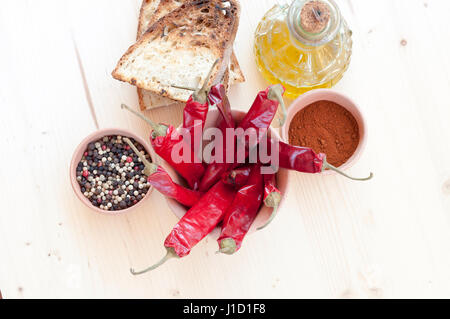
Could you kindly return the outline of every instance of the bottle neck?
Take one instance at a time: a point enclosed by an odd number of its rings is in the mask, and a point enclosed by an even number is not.
[[[290,6],[287,19],[289,29],[293,40],[304,46],[310,46],[315,47],[323,45],[334,39],[341,26],[341,15],[339,9],[334,0],[295,0]]]

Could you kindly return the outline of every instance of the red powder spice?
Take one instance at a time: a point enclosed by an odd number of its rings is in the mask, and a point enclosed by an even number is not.
[[[334,166],[338,167],[345,163],[355,152],[359,144],[360,137],[359,128],[356,120],[352,114],[340,105],[330,101],[323,100],[314,103],[301,110],[293,119],[289,129],[289,134],[290,144],[298,146],[308,147],[312,148],[315,152],[327,154],[327,161]]]

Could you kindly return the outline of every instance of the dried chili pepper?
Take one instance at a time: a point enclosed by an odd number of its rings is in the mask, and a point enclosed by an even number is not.
[[[215,228],[222,220],[236,193],[233,188],[221,182],[219,182],[205,194],[199,202],[187,212],[174,228],[165,241],[164,245],[167,250],[166,256],[159,262],[143,271],[137,272],[131,269],[132,275],[139,275],[155,269],[163,264],[168,260],[172,258],[181,258],[187,256],[193,247],[197,244]]]
[[[247,165],[240,168],[235,169],[225,173],[222,177],[222,181],[226,184],[234,187],[238,189],[244,186],[247,182],[251,173],[253,165]]]
[[[286,90],[280,84],[271,86],[264,91],[259,92],[252,106],[237,128],[245,131],[249,129],[254,129],[258,135],[257,142],[259,143],[269,128],[277,112],[278,106],[281,105],[284,114],[286,114],[284,102],[282,96]],[[230,163],[226,163],[225,161],[222,163],[213,163],[209,165],[205,174],[200,184],[200,191],[204,191],[219,180],[223,174],[236,164]],[[249,153],[249,148],[255,146],[255,145],[250,146],[246,144],[245,147],[245,157],[247,157]],[[246,142],[239,139],[236,144],[244,143]],[[284,123],[285,118],[281,121]]]
[[[203,178],[200,183],[200,190],[204,192],[208,190],[213,185],[218,182],[225,171],[226,173],[228,166],[226,161],[229,150],[226,143],[227,131],[229,129],[235,129],[236,125],[232,115],[229,101],[226,95],[225,87],[221,84],[219,84],[211,88],[209,96],[210,104],[215,104],[217,107],[221,115],[217,125],[222,134],[223,141],[222,142],[222,158],[219,162],[215,161],[211,162],[207,167]],[[233,158],[234,154],[232,154]]]
[[[276,115],[279,104],[283,110],[283,114],[286,114],[286,110],[283,98],[282,97],[286,89],[281,84],[277,84],[269,87],[264,91],[259,92],[252,106],[242,121],[239,126],[245,130],[251,128],[258,130],[267,131]],[[281,121],[284,125],[285,118]]]
[[[131,109],[127,106],[123,104],[122,107],[136,115],[148,123],[153,129],[151,140],[153,148],[157,154],[174,168],[187,182],[190,187],[195,190],[197,189],[200,181],[204,174],[205,169],[202,163],[191,150],[190,146],[182,147],[181,150],[188,150],[190,154],[178,154],[182,158],[189,158],[189,162],[182,161],[178,162],[175,162],[172,156],[172,152],[175,146],[183,142],[183,137],[176,131],[174,127],[170,125],[158,124],[155,123],[141,114]]]
[[[199,201],[203,194],[197,191],[193,191],[175,183],[170,176],[162,167],[150,162],[142,155],[131,141],[127,138],[123,139],[131,148],[141,160],[145,166],[144,174],[148,177],[148,182],[157,190],[162,194],[167,197],[174,199],[184,206],[191,207],[195,205]]]
[[[186,103],[183,113],[183,128],[189,132],[191,144],[191,148],[195,154],[196,152],[195,145],[200,145],[201,141],[195,141],[195,132],[197,126],[201,125],[201,132],[203,132],[209,109],[208,92],[209,90],[207,86],[210,80],[213,70],[220,60],[216,60],[208,74],[202,87],[194,92],[191,96]],[[198,139],[201,138],[201,135],[196,138]]]
[[[233,254],[239,250],[242,244],[243,239],[248,232],[256,217],[261,206],[263,195],[263,178],[261,174],[261,165],[253,165],[250,176],[246,185],[238,191],[231,205],[228,209],[225,215],[220,236],[218,240],[220,251],[225,254]]]
[[[328,163],[326,159],[326,154],[320,153],[315,153],[312,149],[307,147],[293,146],[283,142],[271,139],[267,146],[267,154],[271,154],[272,150],[272,144],[278,143],[279,163],[279,167],[305,173],[321,173],[328,169],[336,172],[350,179],[358,181],[366,181],[373,178],[373,173],[370,173],[370,176],[366,178],[355,178],[348,175],[339,169]]]
[[[262,139],[267,133],[274,118],[275,118],[279,104],[281,105],[284,114],[286,114],[284,101],[282,97],[286,89],[280,84],[271,86],[258,94],[252,106],[238,127],[245,131],[253,129],[257,135],[256,143],[259,144]],[[238,150],[240,143],[245,143],[245,157],[247,157],[251,148],[258,146],[256,145],[250,145],[240,137],[237,138]],[[284,125],[285,118],[281,121]]]
[[[226,94],[226,90],[223,84],[218,84],[213,86],[210,91],[208,96],[208,100],[210,105],[215,105],[220,112],[221,116],[218,127],[220,128],[220,123],[224,122],[226,128],[235,128],[235,122],[232,116],[231,108],[230,103]]]
[[[148,177],[148,182],[156,189],[162,194],[167,197],[174,199],[181,204],[185,206],[190,208],[197,204],[199,200],[203,197],[203,193],[186,188],[174,182],[168,173],[160,166],[159,166],[156,172]]]
[[[277,213],[280,202],[281,202],[282,196],[281,192],[277,189],[276,184],[276,174],[267,174],[263,175],[264,179],[264,202],[265,206],[273,209],[271,216],[267,222],[256,230],[261,230],[267,227],[274,219]]]

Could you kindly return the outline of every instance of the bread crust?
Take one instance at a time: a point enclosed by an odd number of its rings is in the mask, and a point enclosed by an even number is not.
[[[145,31],[161,18],[171,12],[179,8],[183,3],[187,3],[192,0],[143,0],[142,5],[140,11],[137,35],[137,41],[145,32]],[[230,85],[237,83],[245,82],[245,78],[241,69],[237,58],[234,51],[233,52],[230,61]]]
[[[139,40],[144,33],[148,29],[149,25],[148,21],[152,19],[156,11],[160,4],[161,0],[143,0],[142,3],[139,16],[138,28],[136,40]]]

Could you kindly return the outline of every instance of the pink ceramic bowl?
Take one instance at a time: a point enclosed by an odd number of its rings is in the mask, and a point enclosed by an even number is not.
[[[272,209],[263,206],[259,213],[257,218],[251,228],[250,233],[254,232],[259,227],[263,226],[271,215]],[[277,187],[282,193],[284,199],[287,195],[288,185],[288,170],[280,169],[277,175]],[[168,206],[178,218],[182,218],[187,211],[187,209],[176,201],[172,199],[167,199]],[[207,122],[206,120],[205,128],[213,127],[216,124],[219,114],[218,110],[211,110],[208,115]],[[176,182],[185,185],[181,178],[167,163],[163,162],[162,165]],[[242,120],[246,113],[241,111],[232,111],[233,116],[238,122]],[[279,138],[279,136],[272,127],[269,133],[270,136]],[[217,227],[212,233],[211,236],[218,237],[220,231]],[[279,211],[284,201],[282,198],[278,211]]]
[[[344,171],[352,167],[358,160],[362,154],[367,142],[367,131],[366,124],[362,112],[355,102],[345,95],[330,89],[317,89],[304,94],[294,101],[289,108],[287,118],[285,125],[281,128],[283,142],[284,141],[289,143],[289,130],[292,120],[299,111],[315,102],[323,100],[331,101],[340,105],[349,111],[355,118],[359,127],[360,137],[359,145],[351,158],[345,163],[338,168]],[[326,171],[321,174],[330,175],[334,175],[338,173],[331,171]]]
[[[148,198],[153,190],[151,187],[143,199],[135,205],[129,208],[120,211],[108,212],[94,206],[92,204],[82,193],[76,177],[76,168],[86,150],[89,143],[96,141],[105,136],[114,135],[119,135],[132,138],[142,145],[150,156],[153,162],[155,162],[152,150],[145,141],[145,140],[137,136],[132,132],[122,129],[113,128],[109,129],[102,129],[93,133],[84,139],[79,145],[75,151],[70,164],[70,178],[72,187],[76,195],[80,200],[84,204],[91,209],[98,213],[106,214],[111,216],[125,214],[123,213],[128,213],[142,205],[144,201]]]

